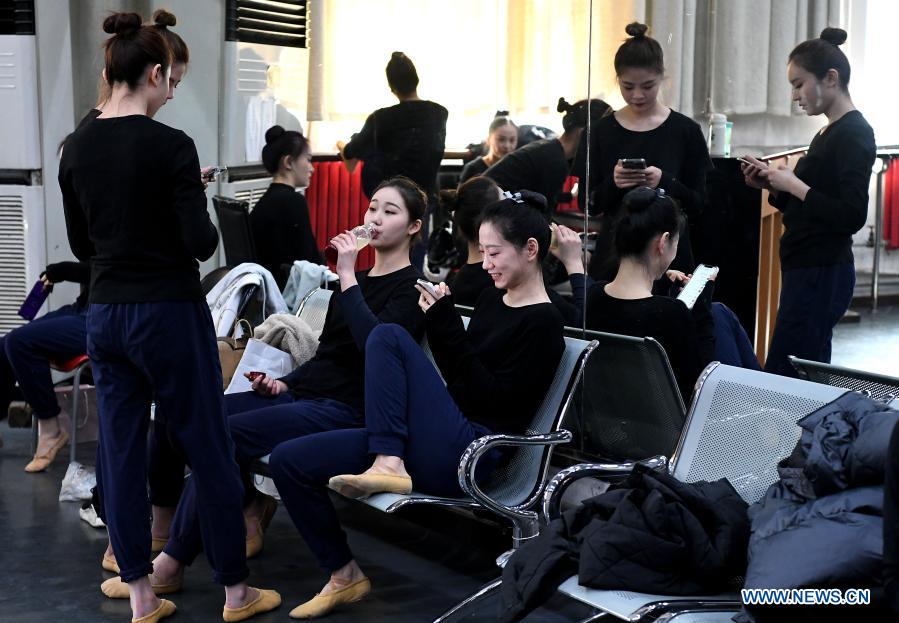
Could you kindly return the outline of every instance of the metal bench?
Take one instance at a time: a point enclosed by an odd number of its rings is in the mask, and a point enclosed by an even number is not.
[[[889,402],[899,397],[899,378],[870,372],[852,369],[790,356],[790,362],[802,378],[812,382],[844,388],[848,390],[866,393],[876,400]]]
[[[424,504],[467,509],[486,509],[509,520],[513,527],[513,550],[522,542],[537,535],[539,531],[539,513],[532,509],[541,501],[553,446],[570,442],[571,433],[561,428],[562,419],[570,405],[573,390],[581,377],[584,367],[597,348],[598,343],[565,337],[565,350],[551,385],[541,405],[524,435],[492,434],[473,441],[462,455],[458,471],[460,486],[467,496],[456,498],[433,496],[413,491],[409,495],[389,494],[378,494],[360,501],[387,513],[393,513],[407,506]],[[482,484],[475,483],[474,474],[478,461],[486,453],[497,446],[514,446],[518,448],[507,463],[495,471]],[[267,456],[256,462],[254,470],[259,475],[268,476]],[[424,344],[425,353],[431,356],[428,347]]]
[[[655,469],[663,469],[684,482],[727,478],[743,498],[750,504],[760,499],[770,485],[778,479],[777,462],[792,452],[800,434],[797,420],[846,393],[843,389],[715,363],[706,368],[698,381],[685,426],[670,461],[661,455],[642,461]],[[738,594],[694,596],[656,595],[617,590],[600,590],[579,586],[577,576],[568,579],[560,587],[559,592],[592,607],[594,612],[582,622],[618,618],[631,621],[651,620],[668,621],[680,616],[676,621],[699,620],[705,623],[728,621],[741,606]],[[633,468],[634,462],[575,465],[558,473],[545,488],[542,513],[548,522],[558,517],[561,499],[566,489],[579,478],[594,477],[613,480],[625,477]],[[502,582],[495,580],[436,620],[441,622],[462,620],[495,594]]]

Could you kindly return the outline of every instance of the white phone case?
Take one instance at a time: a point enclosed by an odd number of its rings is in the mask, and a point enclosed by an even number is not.
[[[690,280],[677,297],[677,299],[681,301],[690,309],[692,309],[709,280],[717,276],[719,268],[717,267],[700,264],[694,271]]]

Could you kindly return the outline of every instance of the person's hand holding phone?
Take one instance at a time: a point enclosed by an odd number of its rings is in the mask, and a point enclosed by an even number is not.
[[[773,190],[767,178],[768,165],[752,156],[747,155],[737,159],[741,162],[741,171],[744,176],[744,181],[748,186],[764,190]]]
[[[625,165],[627,161],[619,159],[613,170],[613,181],[618,188],[631,188],[647,184],[646,168],[633,168]]]
[[[449,288],[443,281],[436,285],[436,286],[420,278],[416,283],[415,288],[419,291],[420,295],[418,303],[421,309],[426,312],[439,300],[443,297],[452,294]]]
[[[244,373],[244,376],[251,381],[251,390],[264,396],[276,396],[288,391],[288,386],[282,381],[271,378],[264,373],[253,371]]]

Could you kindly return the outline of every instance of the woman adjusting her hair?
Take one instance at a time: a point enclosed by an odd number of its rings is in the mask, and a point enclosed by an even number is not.
[[[766,371],[789,376],[797,375],[788,359],[789,355],[830,363],[832,331],[851,303],[855,281],[852,236],[865,225],[868,209],[868,190],[876,149],[873,130],[853,103],[848,90],[851,66],[839,46],[846,41],[846,31],[826,27],[819,38],[802,42],[790,54],[786,73],[792,86],[792,98],[809,116],[824,115],[828,123],[814,137],[805,156],[798,161],[793,171],[786,166],[770,167],[750,156],[742,167],[747,185],[769,190],[769,202],[783,213],[784,232],[780,244],[782,287],[775,329],[765,364]]]

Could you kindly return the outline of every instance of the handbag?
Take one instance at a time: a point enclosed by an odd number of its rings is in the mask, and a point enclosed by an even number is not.
[[[235,322],[229,335],[224,337],[218,337],[217,341],[218,350],[223,382],[222,390],[226,389],[230,384],[232,379],[246,348],[248,342],[252,333],[252,328],[249,322],[244,319],[240,319]],[[238,338],[233,337],[236,327],[244,324],[248,329]]]

